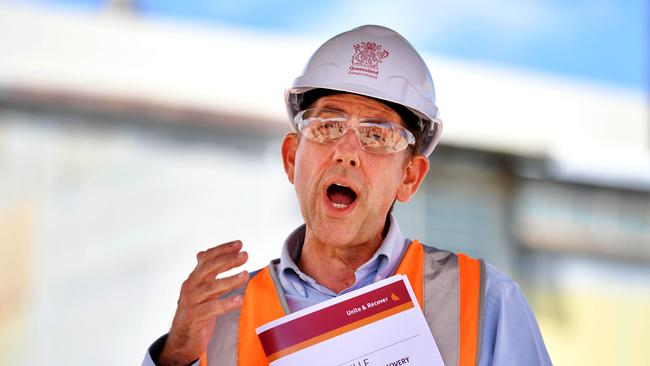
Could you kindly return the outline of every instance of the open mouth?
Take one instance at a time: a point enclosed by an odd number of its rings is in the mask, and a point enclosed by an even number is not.
[[[340,209],[344,209],[348,207],[355,202],[357,198],[357,194],[349,187],[334,183],[330,185],[327,189],[327,196],[329,200],[335,208]]]

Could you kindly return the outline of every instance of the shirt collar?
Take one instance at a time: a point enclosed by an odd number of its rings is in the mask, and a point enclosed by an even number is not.
[[[387,233],[379,248],[369,260],[357,269],[355,273],[357,275],[356,282],[351,288],[353,288],[359,283],[370,283],[378,281],[388,277],[393,271],[401,257],[405,245],[405,241],[398,224],[393,215],[389,213],[389,228]],[[305,236],[306,226],[303,224],[296,229],[287,237],[282,248],[278,270],[279,278],[282,286],[285,290],[292,289],[300,295],[306,297],[306,292],[305,285],[308,284],[317,289],[322,288],[315,280],[301,271],[296,262],[300,256]],[[373,266],[377,266],[377,271],[369,271],[368,268]],[[374,278],[371,280],[362,276],[373,274]]]

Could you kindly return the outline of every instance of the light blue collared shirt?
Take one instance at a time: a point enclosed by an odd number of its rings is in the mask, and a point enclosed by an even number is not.
[[[399,261],[405,244],[405,240],[395,219],[390,214],[390,226],[385,238],[379,248],[371,258],[357,269],[355,273],[356,280],[352,286],[338,293],[318,283],[299,269],[296,263],[300,255],[305,233],[305,225],[301,226],[291,233],[286,240],[281,252],[280,262],[276,268],[280,282],[284,290],[289,308],[293,312],[320,302],[360,288],[388,277]]]
[[[484,305],[484,322],[480,348],[479,365],[520,366],[552,365],[535,318],[520,288],[515,282],[492,266],[486,264],[486,293]],[[344,293],[349,292],[388,277],[397,265],[408,240],[404,238],[394,217],[389,215],[389,229],[380,247],[371,259],[358,268],[355,273],[356,281],[352,286],[338,294],[318,283],[299,269],[296,263],[299,259],[305,233],[304,225],[295,230],[286,240],[282,249],[280,262],[276,267],[290,310],[294,312]],[[151,356],[153,348],[161,349],[164,338],[160,338],[148,351],[142,364],[144,366],[155,366]],[[198,361],[191,366],[198,366]]]

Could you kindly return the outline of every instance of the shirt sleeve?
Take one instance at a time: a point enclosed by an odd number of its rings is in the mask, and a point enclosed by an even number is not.
[[[143,361],[142,362],[141,366],[158,366],[154,360],[157,361],[160,354],[163,348],[167,338],[167,333],[154,342],[149,348],[146,353]],[[200,360],[197,360],[187,366],[200,366]]]
[[[479,362],[480,366],[539,365],[552,365],[535,317],[519,286],[512,280],[489,264],[486,267],[486,292],[484,309],[484,319]]]

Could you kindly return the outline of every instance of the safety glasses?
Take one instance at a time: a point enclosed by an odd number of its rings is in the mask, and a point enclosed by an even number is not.
[[[310,140],[323,144],[331,144],[342,138],[349,129],[354,130],[362,149],[371,153],[384,154],[400,152],[415,143],[415,138],[411,132],[403,127],[385,120],[377,118],[360,118],[357,123],[351,123],[351,117],[343,112],[335,110],[320,108],[312,108],[301,111],[295,115],[294,121],[300,134]]]

